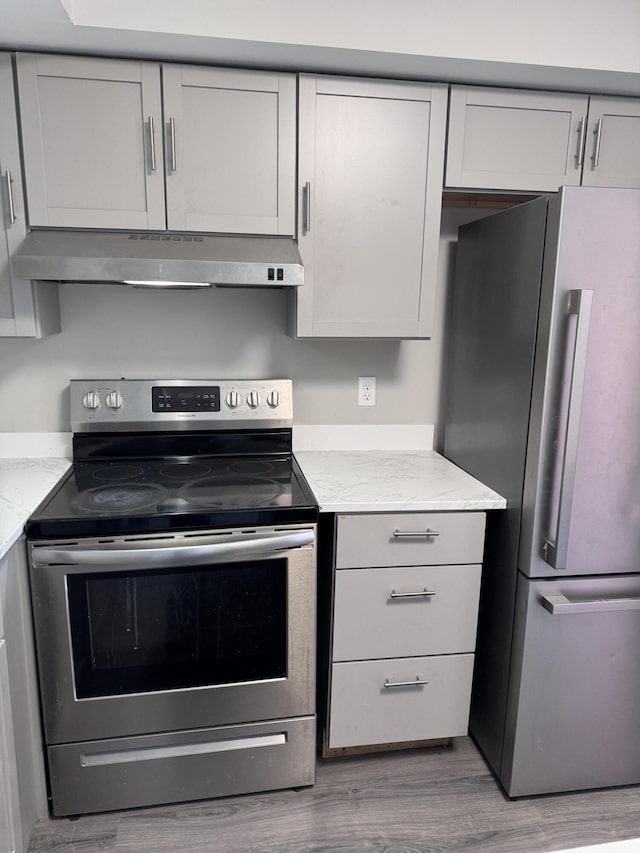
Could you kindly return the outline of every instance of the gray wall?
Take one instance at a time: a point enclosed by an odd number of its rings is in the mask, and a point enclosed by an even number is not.
[[[446,300],[458,223],[482,216],[483,211],[445,209],[442,223],[438,305],[434,338],[421,341],[361,341],[295,340],[287,335],[287,295],[284,291],[230,290],[149,292],[115,285],[61,285],[62,333],[39,340],[0,339],[0,432],[42,432],[69,431],[67,386],[70,378],[248,378],[291,377],[294,381],[294,420],[301,424],[408,424],[437,423],[440,403],[440,380]],[[357,377],[373,375],[378,379],[376,408],[357,407]]]

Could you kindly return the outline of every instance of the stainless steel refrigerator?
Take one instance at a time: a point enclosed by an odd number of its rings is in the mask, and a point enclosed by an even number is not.
[[[509,797],[640,783],[640,189],[563,188],[556,197],[538,199],[460,228],[446,358],[444,455],[508,499],[507,511],[489,513],[470,724],[470,731]]]

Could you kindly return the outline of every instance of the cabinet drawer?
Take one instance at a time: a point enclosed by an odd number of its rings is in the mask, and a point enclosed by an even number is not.
[[[387,513],[338,516],[336,556],[337,569],[348,568],[398,566],[419,566],[441,564],[481,563],[483,555],[485,520],[485,513],[475,512],[456,513],[414,513],[392,514]]]
[[[481,565],[456,565],[408,568],[385,568],[341,571],[336,574],[333,643],[333,661],[339,661],[474,652],[481,571]]]
[[[339,663],[333,664],[332,671],[329,748],[462,736],[467,733],[474,655],[460,655]],[[406,686],[384,686],[401,682],[416,682],[416,678],[429,683]]]

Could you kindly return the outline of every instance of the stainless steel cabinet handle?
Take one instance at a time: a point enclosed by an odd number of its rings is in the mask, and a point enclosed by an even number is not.
[[[33,548],[32,556],[35,564],[59,563],[90,567],[99,567],[116,570],[120,568],[129,569],[202,565],[256,558],[287,550],[304,547],[313,544],[315,537],[313,530],[305,530],[297,532],[268,537],[193,545],[168,546],[153,548],[103,546],[95,549],[69,547],[63,548],[53,547]]]
[[[565,615],[631,610],[640,610],[640,598],[632,597],[622,598],[582,600],[572,601],[562,594],[550,594],[541,597],[540,603],[552,615]]]
[[[586,129],[586,115],[581,120],[578,130],[579,136],[577,154],[576,152],[577,166],[582,166],[583,164],[585,143]]]
[[[306,233],[311,231],[311,182],[306,182],[303,191],[303,228]]]
[[[10,171],[8,169],[6,173],[7,187],[7,191],[9,211],[9,218],[10,224],[14,224],[17,220],[15,209],[12,184],[13,184],[13,179]]]
[[[565,439],[555,535],[554,540],[545,541],[543,551],[545,561],[555,569],[561,570],[566,568],[571,511],[575,473],[583,389],[585,377],[593,290],[570,290],[568,313],[577,315],[575,338],[574,344]]]
[[[603,119],[601,118],[597,120],[596,130],[594,131],[595,137],[595,142],[593,158],[593,167],[596,168],[599,162],[600,148],[602,135],[602,131]]]
[[[424,590],[402,593],[397,593],[394,588],[388,596],[392,599],[410,598],[423,597],[431,597],[436,595],[436,591],[429,591],[426,587],[422,589]]]
[[[150,148],[150,167],[151,171],[156,171],[156,165],[157,167],[156,159],[155,138],[155,134],[154,121],[153,116],[149,116],[148,120],[149,124]]]
[[[170,127],[170,136],[171,158],[171,168],[174,173],[177,169],[176,139],[176,126],[174,117],[170,117],[169,121]]]
[[[392,534],[394,538],[411,537],[436,537],[440,535],[440,532],[429,529],[422,531],[402,531],[395,529]]]
[[[385,689],[390,688],[415,687],[419,687],[430,683],[426,680],[422,679],[418,676],[416,676],[416,679],[412,681],[408,681],[392,682],[387,678],[383,685]]]

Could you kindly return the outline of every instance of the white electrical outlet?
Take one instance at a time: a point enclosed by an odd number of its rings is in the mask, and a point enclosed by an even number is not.
[[[359,377],[358,384],[358,406],[376,406],[376,377]]]

